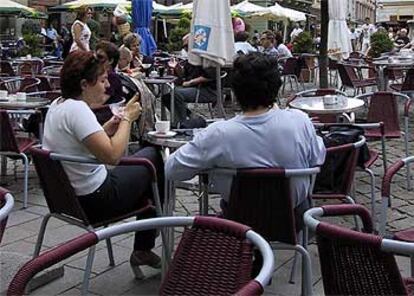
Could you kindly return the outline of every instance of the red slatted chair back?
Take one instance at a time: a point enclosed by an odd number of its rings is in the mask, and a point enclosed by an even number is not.
[[[293,208],[290,186],[290,180],[285,175],[285,170],[281,168],[264,168],[262,169],[239,169],[233,179],[229,200],[228,209],[225,213],[226,218],[232,220],[251,226],[253,230],[259,233],[268,241],[277,241],[295,245],[297,244],[296,231],[296,223]]]
[[[245,233],[251,228],[222,219],[213,219],[210,217],[196,217],[193,227],[187,228],[184,232],[166,277],[161,286],[159,295],[239,295],[238,291],[247,284],[251,283],[252,257],[252,245],[246,238]],[[257,290],[250,295],[260,295],[264,291],[261,289]]]
[[[401,132],[399,120],[398,99],[392,92],[375,92],[370,98],[369,103],[369,107],[367,117],[367,122],[384,122],[385,137],[401,137]],[[367,130],[365,135],[368,137],[378,137],[378,131],[372,130],[373,131]]]
[[[325,295],[408,295],[396,261],[392,254],[381,251],[381,237],[370,234],[357,232],[324,222],[318,224],[316,231],[318,250]]]
[[[90,224],[77,198],[74,190],[60,162],[56,160],[52,160],[50,157],[50,152],[43,149],[35,148],[31,148],[31,152],[36,170],[39,177],[41,186],[43,190],[46,201],[49,208],[50,212],[77,218],[86,225]]]

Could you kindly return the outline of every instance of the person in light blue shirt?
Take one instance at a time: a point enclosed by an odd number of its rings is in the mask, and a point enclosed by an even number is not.
[[[270,30],[263,32],[260,39],[260,44],[262,48],[262,53],[268,55],[272,56],[277,58],[279,56],[279,52],[278,51],[275,47],[274,45],[275,41],[275,36],[272,31],[268,31]]]
[[[281,84],[279,74],[277,70],[277,59],[257,52],[239,56],[234,62],[232,80],[232,89],[242,109],[243,113],[229,120],[214,123],[204,130],[196,135],[192,141],[183,146],[168,158],[166,165],[166,175],[169,180],[189,180],[202,171],[217,168],[237,168],[282,167],[289,169],[307,168],[322,165],[324,161],[326,152],[322,139],[316,135],[315,129],[308,116],[301,111],[289,109],[279,109],[274,102]],[[307,198],[310,185],[309,178],[297,177],[292,183],[294,199],[293,204],[301,208],[302,213],[308,207]],[[213,172],[209,175],[213,191],[219,192],[224,200],[228,199],[231,186],[232,176],[222,175]]]

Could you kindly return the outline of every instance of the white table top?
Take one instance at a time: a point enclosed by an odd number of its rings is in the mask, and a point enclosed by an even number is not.
[[[350,112],[354,111],[364,106],[364,101],[359,99],[345,97],[343,96],[338,96],[338,102],[334,104],[324,104],[323,100],[324,96],[316,96],[314,97],[302,97],[294,99],[294,100],[288,104],[292,108],[298,109],[308,113],[327,114],[338,114]]]
[[[35,109],[39,108],[44,107],[49,104],[50,100],[43,98],[38,97],[36,98],[31,97],[26,99],[26,101],[21,101],[13,100],[14,101],[7,100],[0,100],[0,108],[3,109],[14,109],[12,110],[19,109]]]
[[[376,60],[373,61],[373,64],[377,66],[399,67],[414,67],[414,58],[405,58],[398,56],[393,57]]]

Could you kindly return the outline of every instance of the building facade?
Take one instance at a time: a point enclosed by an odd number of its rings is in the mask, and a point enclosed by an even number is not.
[[[377,22],[383,22],[392,23],[403,22],[414,19],[414,0],[377,0]]]

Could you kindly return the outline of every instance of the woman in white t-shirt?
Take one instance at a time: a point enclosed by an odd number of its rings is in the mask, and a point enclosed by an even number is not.
[[[281,34],[279,33],[278,32],[275,36],[275,47],[278,51],[279,55],[279,58],[289,58],[293,57],[292,53],[291,52],[287,46],[283,43],[283,38]]]
[[[77,50],[90,51],[90,46],[89,44],[91,36],[91,31],[86,22],[91,18],[93,13],[91,8],[85,6],[81,6],[78,11],[76,19],[71,28],[71,33],[73,38],[73,42],[70,49],[70,52]]]
[[[138,94],[128,102],[121,117],[113,117],[101,127],[96,118],[89,106],[103,104],[107,98],[104,91],[110,86],[107,79],[106,64],[101,64],[92,52],[78,51],[73,51],[66,59],[61,71],[61,85],[62,97],[53,101],[46,116],[44,129],[43,148],[58,153],[96,158],[104,164],[100,165],[61,163],[74,189],[80,203],[91,223],[127,213],[143,206],[148,198],[152,198],[151,181],[151,175],[147,169],[137,166],[118,166],[111,170],[107,170],[105,164],[116,165],[124,154],[128,144],[132,123],[139,118],[142,109],[138,101]],[[139,265],[148,265],[158,269],[161,264],[160,258],[150,250],[155,246],[156,231],[150,231],[136,232],[133,252],[130,259],[131,266],[137,278],[144,277]],[[156,169],[159,183],[160,197],[163,197],[164,171],[163,161],[159,151],[152,147],[145,147],[137,152],[134,156],[149,159]]]

